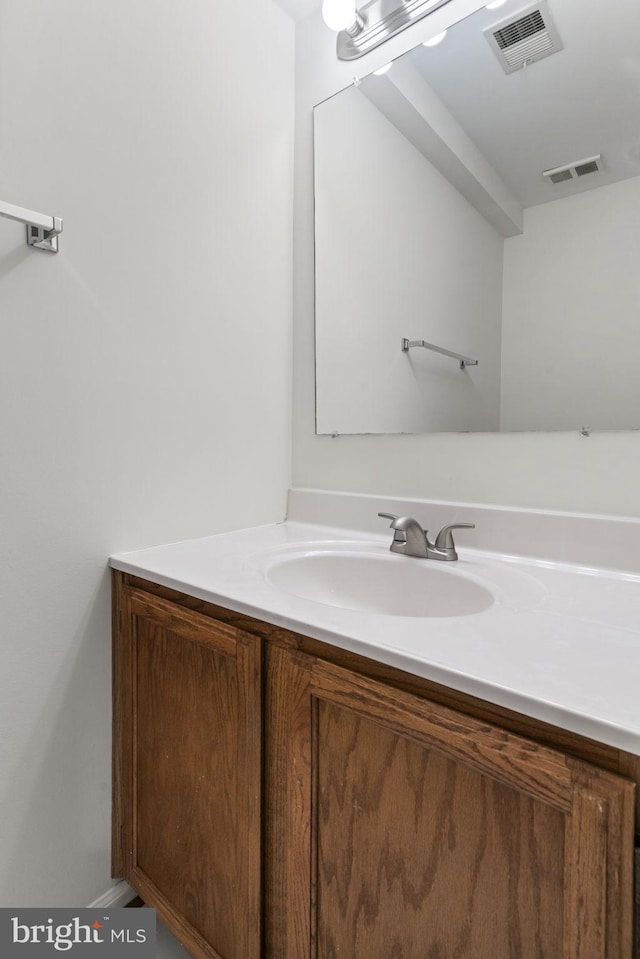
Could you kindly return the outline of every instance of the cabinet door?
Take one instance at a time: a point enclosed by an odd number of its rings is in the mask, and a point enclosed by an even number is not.
[[[156,906],[164,920],[195,956],[211,959],[259,959],[261,946],[260,900],[261,728],[261,639],[136,589],[121,589],[116,637],[115,675],[116,801],[115,862],[121,861],[123,874],[148,904]]]
[[[526,739],[325,662],[277,648],[269,654],[270,685],[279,690],[271,728],[276,778],[267,789],[282,789],[283,807],[271,820],[275,846],[286,850],[281,863],[268,873],[269,915],[278,901],[287,903],[286,916],[269,929],[269,957],[282,959],[628,959],[631,955],[634,784]]]

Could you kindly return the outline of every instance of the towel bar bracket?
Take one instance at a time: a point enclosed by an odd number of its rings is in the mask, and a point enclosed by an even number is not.
[[[62,218],[43,214],[8,203],[0,200],[0,216],[26,225],[26,239],[28,245],[44,251],[54,253],[58,253],[58,236],[63,232],[63,222]]]
[[[57,217],[53,217],[54,224],[53,229],[47,230],[42,227],[31,224],[27,224],[26,228],[27,232],[27,244],[47,252],[58,253],[58,237],[62,230],[62,219]]]

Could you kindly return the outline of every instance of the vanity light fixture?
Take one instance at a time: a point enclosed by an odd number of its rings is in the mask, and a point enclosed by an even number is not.
[[[326,24],[332,29],[338,31],[337,46],[338,59],[347,60],[357,59],[430,13],[452,1],[450,0],[371,0],[357,10],[355,0],[323,0],[322,13]]]

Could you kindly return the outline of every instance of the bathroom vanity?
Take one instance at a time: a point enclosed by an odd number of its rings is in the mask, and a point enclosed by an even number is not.
[[[112,557],[114,613],[114,876],[124,877],[160,915],[193,956],[211,959],[332,959],[423,959],[427,956],[478,959],[629,959],[633,954],[633,876],[636,787],[640,781],[640,716],[628,693],[640,673],[640,625],[631,630],[640,576],[524,556],[482,554],[459,543],[460,562],[439,575],[461,580],[490,591],[493,601],[481,609],[463,607],[462,614],[369,610],[366,595],[351,599],[346,558],[356,556],[376,585],[381,572],[423,561],[389,556],[388,537],[364,531],[352,513],[350,528],[289,522]],[[485,536],[499,546],[505,519],[488,510],[447,506],[450,521],[477,520],[476,542]],[[331,596],[309,598],[304,559],[328,558],[325,572],[311,566],[318,589],[327,588],[334,556],[346,593],[330,583]],[[607,689],[619,656],[627,663],[612,701]],[[375,500],[375,506],[400,512],[403,504]],[[422,514],[445,512],[445,505],[423,504]],[[377,584],[379,603],[393,602]],[[536,692],[546,673],[548,693]],[[515,525],[528,521],[513,510]]]

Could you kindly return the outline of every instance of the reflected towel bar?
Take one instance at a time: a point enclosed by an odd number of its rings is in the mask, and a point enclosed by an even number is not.
[[[41,214],[0,200],[0,216],[25,224],[27,229],[27,244],[41,250],[54,253],[58,253],[58,235],[63,231],[63,222],[61,218]]]
[[[440,354],[451,357],[459,361],[460,369],[463,370],[468,366],[473,366],[478,365],[478,360],[463,355],[437,346],[424,340],[410,340],[407,338],[401,338],[401,348],[403,352],[407,352],[410,348],[417,347],[422,347]]]

